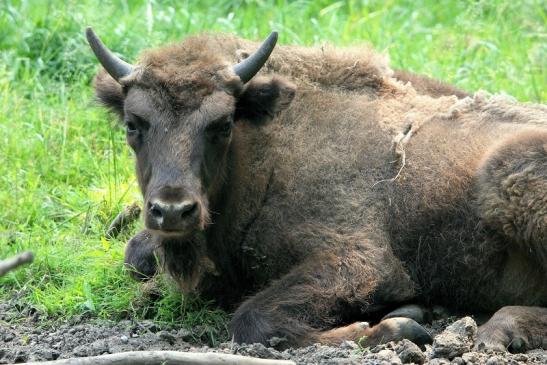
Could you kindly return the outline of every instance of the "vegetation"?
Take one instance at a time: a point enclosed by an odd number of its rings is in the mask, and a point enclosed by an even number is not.
[[[212,305],[193,300],[185,300],[162,279],[153,294],[146,287],[129,279],[122,267],[124,243],[141,227],[140,223],[116,239],[106,240],[104,234],[109,224],[123,206],[141,199],[136,185],[131,154],[125,145],[123,131],[116,127],[115,118],[94,105],[91,82],[98,65],[84,40],[83,29],[90,24],[111,48],[133,61],[141,49],[179,40],[192,33],[207,31],[230,32],[252,39],[263,38],[272,28],[280,31],[280,42],[311,45],[329,42],[339,45],[370,43],[377,49],[390,55],[393,66],[443,79],[469,91],[481,89],[511,94],[521,101],[543,102],[547,97],[546,44],[547,7],[542,0],[456,1],[413,0],[397,1],[326,1],[288,0],[125,1],[80,0],[48,1],[0,0],[0,222],[0,259],[25,250],[35,251],[36,262],[0,279],[0,302],[14,300],[55,318],[87,313],[100,318],[149,318],[170,323],[203,324],[217,328],[225,316]]]

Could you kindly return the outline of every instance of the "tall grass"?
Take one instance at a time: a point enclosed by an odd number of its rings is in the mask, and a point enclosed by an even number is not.
[[[117,1],[86,0],[76,1],[0,1],[0,258],[31,248],[38,257],[34,264],[0,279],[0,301],[16,300],[52,316],[69,316],[88,312],[99,317],[145,317],[170,322],[215,319],[223,317],[208,306],[190,305],[165,283],[159,282],[163,290],[158,301],[149,300],[143,287],[127,278],[122,267],[124,243],[140,224],[117,239],[107,241],[104,237],[105,228],[124,204],[140,199],[133,174],[133,163],[121,130],[116,128],[114,118],[94,106],[91,83],[97,64],[84,40],[83,28],[91,24],[110,47],[132,62],[141,49],[179,40],[190,34],[204,31],[233,32],[243,37],[259,39],[275,28],[280,31],[280,42],[311,45],[327,42],[340,45],[370,43],[390,55],[393,66],[443,79],[471,92],[480,88],[493,92],[505,92],[523,101],[543,102],[546,98],[547,75],[545,71],[547,8],[542,0],[513,1],[509,0],[448,2],[431,0],[401,1],[315,1],[295,0]]]

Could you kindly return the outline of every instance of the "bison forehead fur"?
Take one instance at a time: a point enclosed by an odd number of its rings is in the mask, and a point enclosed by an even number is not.
[[[277,46],[258,76],[244,84],[230,68],[241,56],[253,51],[258,44],[229,36],[202,35],[189,38],[181,44],[145,52],[133,73],[117,82],[102,71],[95,80],[98,97],[108,107],[126,118],[127,98],[135,87],[143,92],[154,112],[150,129],[157,124],[177,137],[150,134],[148,156],[137,155],[137,170],[145,198],[147,181],[167,163],[172,174],[182,170],[180,179],[205,207],[209,216],[202,229],[189,236],[163,235],[152,230],[143,245],[153,245],[167,271],[187,290],[195,290],[228,308],[237,308],[231,327],[238,342],[265,342],[273,336],[283,337],[293,346],[337,336],[321,332],[345,323],[377,315],[399,303],[414,302],[446,305],[460,310],[493,311],[507,305],[547,306],[547,107],[519,103],[508,97],[478,93],[472,96],[454,87],[422,76],[391,70],[385,57],[367,48],[339,49],[332,47],[311,48],[290,46]],[[222,93],[234,126],[223,147],[208,147],[206,131]],[[200,123],[189,116],[199,110]]]

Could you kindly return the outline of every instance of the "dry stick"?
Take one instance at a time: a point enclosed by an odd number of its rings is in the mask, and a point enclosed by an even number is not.
[[[157,365],[163,364],[180,365],[295,365],[294,361],[261,359],[229,354],[217,353],[194,353],[171,351],[134,351],[89,357],[64,359],[52,361],[27,363],[27,365],[85,365],[89,364],[98,365]]]
[[[0,277],[22,265],[29,263],[33,261],[34,257],[33,253],[29,251],[20,254],[12,258],[0,261]]]
[[[111,239],[117,237],[120,232],[127,226],[137,219],[140,215],[141,209],[136,202],[126,207],[120,212],[112,222],[109,227],[105,234],[105,238]]]
[[[388,179],[384,179],[376,182],[370,187],[373,187],[380,183],[387,182],[393,182],[397,180],[406,164],[406,156],[405,147],[413,133],[412,127],[406,134],[400,133],[393,139],[392,144],[392,148],[394,153],[397,158],[393,163],[398,162],[400,163],[400,167],[395,177]]]

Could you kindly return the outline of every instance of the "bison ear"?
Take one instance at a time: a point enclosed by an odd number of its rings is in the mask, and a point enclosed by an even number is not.
[[[124,93],[121,85],[116,81],[103,69],[101,69],[95,79],[95,90],[96,96],[100,103],[105,106],[110,110],[114,112],[121,118],[123,118],[124,110]]]
[[[264,123],[272,119],[275,115],[289,106],[295,95],[295,86],[289,82],[279,77],[275,76],[271,78],[261,77],[256,77],[246,84],[244,89],[238,100],[236,107],[235,120],[246,119],[259,124]]]

